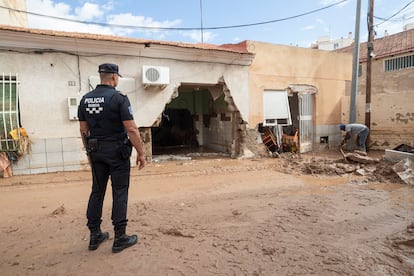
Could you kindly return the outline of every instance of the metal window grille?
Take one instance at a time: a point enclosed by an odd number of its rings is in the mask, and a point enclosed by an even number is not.
[[[408,68],[414,67],[414,55],[410,55],[408,56],[398,57],[396,58],[384,60],[384,68],[386,72],[394,71],[403,69]]]
[[[19,130],[20,126],[19,122],[18,97],[19,83],[17,74],[12,76],[10,72],[7,76],[4,72],[0,77],[0,151],[17,151],[17,144],[15,140],[9,134],[11,130],[17,129],[18,136],[20,136]]]

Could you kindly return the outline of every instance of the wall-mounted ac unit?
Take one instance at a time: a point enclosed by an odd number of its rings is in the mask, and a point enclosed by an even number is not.
[[[143,66],[142,71],[142,81],[144,85],[168,85],[169,83],[169,68],[167,67],[155,66]]]

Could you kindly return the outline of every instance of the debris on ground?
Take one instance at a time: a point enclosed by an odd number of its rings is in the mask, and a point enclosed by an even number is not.
[[[66,211],[63,204],[61,206],[54,210],[51,214],[52,216],[61,215],[66,213]]]
[[[405,144],[402,144],[397,147],[393,149],[386,149],[385,152],[385,157],[384,157],[387,161],[394,162],[398,162],[404,159],[408,158],[413,161],[414,161],[414,148],[411,147]]]
[[[175,236],[179,237],[194,238],[195,238],[195,236],[190,234],[184,234],[183,232],[176,228],[159,228],[159,230],[162,234]]]
[[[280,164],[277,169],[278,170],[284,173],[293,174],[300,174],[332,176],[342,176],[351,174],[360,176],[364,176],[364,181],[369,182],[398,183],[402,183],[401,179],[398,175],[392,168],[393,163],[388,161],[383,158],[375,158],[368,156],[370,155],[365,156],[361,153],[355,152],[350,153],[343,153],[343,158],[332,158],[320,156],[316,157],[310,157],[305,154],[285,153],[280,154]]]
[[[368,164],[377,163],[379,162],[379,159],[372,158],[368,156],[367,155],[365,152],[357,151],[355,151],[351,153],[344,153],[342,149],[340,151],[346,162],[352,161],[364,164]]]
[[[393,171],[399,176],[403,182],[410,185],[414,185],[414,164],[410,159],[406,158],[407,159],[402,160],[393,166],[392,167]]]

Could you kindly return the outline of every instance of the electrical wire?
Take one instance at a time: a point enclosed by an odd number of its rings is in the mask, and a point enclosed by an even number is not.
[[[375,27],[379,26],[389,21],[393,18],[399,14],[409,6],[413,3],[414,3],[414,0],[412,0],[405,5],[405,6],[395,13],[389,17],[385,19],[384,18],[374,17],[381,20],[383,20],[383,22],[376,24],[373,26]]]
[[[321,8],[313,10],[303,13],[283,18],[266,21],[236,25],[225,26],[205,27],[199,28],[201,27],[155,27],[145,26],[123,25],[113,24],[96,22],[88,21],[84,21],[72,19],[53,16],[47,15],[15,9],[3,6],[0,6],[0,8],[6,9],[10,11],[25,13],[31,15],[37,16],[64,21],[76,23],[95,25],[107,27],[120,28],[132,29],[151,30],[179,31],[202,30],[211,30],[228,29],[248,27],[269,24],[284,21],[290,20],[325,10],[349,1],[350,0],[342,0]]]

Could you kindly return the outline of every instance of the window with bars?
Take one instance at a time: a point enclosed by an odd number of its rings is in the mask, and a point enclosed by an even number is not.
[[[20,126],[19,120],[18,87],[19,81],[18,83],[17,75],[6,75],[3,73],[0,77],[0,151],[17,151],[17,146],[16,141],[10,136],[10,132],[15,129],[19,130]]]
[[[394,71],[412,67],[414,67],[414,55],[409,55],[407,56],[399,57],[385,60],[384,63],[385,68],[385,72]]]

